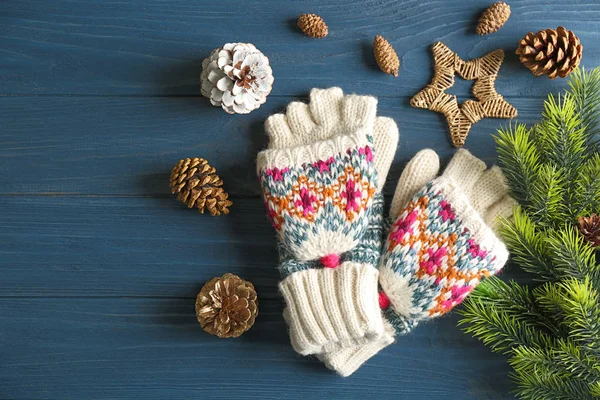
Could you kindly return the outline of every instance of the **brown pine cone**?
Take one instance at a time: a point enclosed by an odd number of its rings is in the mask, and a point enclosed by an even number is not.
[[[302,14],[299,18],[297,24],[303,33],[310,37],[315,38],[325,38],[328,34],[328,27],[322,17],[315,14]]]
[[[374,39],[374,55],[377,63],[380,69],[384,72],[393,75],[397,78],[400,64],[399,59],[395,51],[390,43],[386,39],[379,35],[376,35]]]
[[[578,217],[578,228],[580,233],[588,243],[595,247],[600,247],[600,215],[592,214],[588,217]]]
[[[233,274],[227,273],[220,277],[216,277],[205,284],[197,296],[195,307],[198,321],[205,331],[221,338],[233,338],[238,337],[251,328],[258,313],[258,304],[256,291],[251,283]]]
[[[177,194],[177,198],[190,208],[197,207],[202,214],[206,209],[212,216],[216,216],[229,213],[229,208],[233,204],[228,198],[228,193],[222,189],[223,182],[220,177],[216,174],[216,169],[208,164],[207,160],[195,157],[180,160],[178,164],[173,168],[170,179],[170,186],[173,194]]]
[[[497,31],[506,23],[510,16],[511,12],[510,6],[504,2],[500,1],[491,5],[481,16],[478,24],[476,30],[479,35],[486,35]]]
[[[551,79],[556,79],[559,75],[562,79],[567,76],[580,64],[583,48],[578,37],[573,32],[568,30],[563,27],[559,27],[555,30],[551,29],[542,30],[534,34],[530,32],[520,41],[519,46],[516,52],[520,57],[520,61],[536,76],[546,75]]]

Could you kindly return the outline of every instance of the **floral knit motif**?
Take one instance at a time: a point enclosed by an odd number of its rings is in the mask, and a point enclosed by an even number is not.
[[[433,181],[419,191],[401,212],[397,220],[392,224],[381,261],[382,287],[391,300],[390,307],[383,311],[399,334],[406,333],[423,320],[430,319],[446,313],[462,301],[478,284],[480,280],[497,272],[494,255],[482,248],[475,240],[472,234],[447,198],[446,193]],[[394,296],[393,292],[402,294]]]
[[[343,153],[336,154],[326,159],[283,168],[264,168],[258,171],[268,215],[282,242],[297,260],[304,261],[317,259],[331,253],[340,254],[354,247],[366,232],[371,206],[376,189],[377,175],[373,165],[373,154],[369,145],[362,147],[352,148]]]

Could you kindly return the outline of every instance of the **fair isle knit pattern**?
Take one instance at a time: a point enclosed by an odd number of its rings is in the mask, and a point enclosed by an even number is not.
[[[259,177],[269,218],[279,235],[280,240],[296,260],[303,261],[315,260],[329,254],[341,254],[355,247],[367,229],[372,204],[376,189],[377,175],[373,165],[373,154],[370,145],[352,147],[325,158],[310,160],[299,165],[279,166],[266,166],[259,169]]]
[[[437,317],[448,312],[465,298],[478,284],[482,278],[495,274],[505,264],[508,254],[505,247],[484,223],[451,179],[442,176],[426,185],[404,208],[390,230],[380,265],[380,283],[391,305],[383,312],[399,334],[407,333],[421,321]]]
[[[351,250],[341,255],[341,261],[351,261],[359,263],[369,264],[374,266],[377,265],[380,259],[382,248],[384,225],[383,227],[384,199],[382,192],[379,192],[375,194],[370,214],[367,230],[357,245]]]
[[[372,207],[369,213],[369,222],[365,233],[358,243],[356,247],[340,256],[340,263],[348,261],[376,266],[379,261],[381,254],[384,227],[383,226],[383,217],[384,199],[382,193],[375,193]],[[282,243],[278,243],[279,263],[279,270],[283,279],[293,273],[313,268],[322,268],[323,266],[319,260],[302,261],[295,259]]]

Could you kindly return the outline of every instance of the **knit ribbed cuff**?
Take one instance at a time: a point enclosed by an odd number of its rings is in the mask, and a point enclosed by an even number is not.
[[[331,352],[343,348],[376,340],[381,336],[384,330],[383,320],[378,301],[378,270],[371,265],[351,262],[345,262],[335,269],[310,269],[292,274],[280,283],[279,287],[287,305],[284,315],[289,326],[291,343],[296,352],[303,355]]]
[[[351,376],[360,366],[375,355],[381,350],[394,342],[394,329],[386,320],[385,323],[384,333],[378,339],[362,345],[357,345],[332,352],[323,354],[317,356],[329,369],[333,370],[343,377]]]

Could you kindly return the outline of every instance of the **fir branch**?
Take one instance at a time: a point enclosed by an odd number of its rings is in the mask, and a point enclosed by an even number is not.
[[[577,232],[575,226],[577,216],[600,212],[600,74],[599,68],[592,71],[576,70],[569,79],[570,91],[561,96],[550,96],[545,103],[542,121],[530,130],[522,123],[500,130],[495,137],[500,162],[514,197],[519,203],[512,221],[503,220],[500,233],[511,253],[512,259],[526,271],[536,274],[536,279],[547,282],[532,291],[514,282],[507,284],[493,278],[481,283],[466,301],[461,312],[463,329],[490,346],[493,351],[510,354],[510,363],[514,370],[512,375],[518,386],[517,394],[525,400],[567,399],[582,400],[600,397],[600,266],[596,260],[596,254]]]
[[[545,284],[537,287],[533,291],[533,295],[537,304],[543,309],[545,314],[549,320],[554,321],[554,325],[557,326],[558,333],[554,337],[561,338],[568,338],[569,332],[567,328],[561,322],[563,319],[563,310],[561,306],[563,294],[561,287],[552,282],[549,282]]]
[[[520,346],[543,349],[552,345],[552,338],[534,326],[513,315],[501,312],[493,307],[487,302],[468,298],[464,308],[458,312],[464,317],[459,323],[459,325],[467,325],[462,329],[477,338],[492,349],[492,351],[500,353],[509,354],[516,348]]]
[[[569,372],[574,378],[590,381],[600,381],[600,365],[597,357],[590,354],[586,354],[582,349],[570,340],[563,340],[558,343],[557,349],[553,351],[553,361],[556,366]]]
[[[553,262],[553,275],[558,279],[574,277],[582,282],[591,277],[595,282],[598,275],[598,266],[595,261],[594,249],[585,243],[581,235],[571,226],[567,225],[557,231],[549,231],[545,239],[548,251],[551,253]]]
[[[566,398],[573,398],[569,396],[582,396],[574,398],[590,398],[592,388],[588,386],[587,381],[594,381],[600,378],[597,362],[595,358],[584,355],[575,344],[567,340],[560,343],[558,349],[535,349],[520,347],[514,350],[514,356],[508,361],[515,371],[514,375],[522,389],[529,387],[532,382],[548,382],[556,395],[559,393]],[[532,391],[531,395],[539,394]],[[564,397],[550,397],[554,399]],[[565,385],[565,381],[571,384]]]
[[[590,153],[598,151],[598,142],[596,137],[600,132],[598,125],[600,118],[600,67],[588,72],[583,68],[576,68],[569,77],[569,85],[571,96],[575,103],[576,109],[581,121],[581,125],[584,129],[586,140],[586,144]]]
[[[555,357],[551,354],[552,350],[541,348],[518,347],[514,349],[513,354],[509,361],[514,370],[517,375],[529,375],[534,373],[544,377],[555,375],[557,375],[562,378],[568,378],[571,374],[568,370],[563,368],[556,363]]]
[[[574,279],[569,279],[559,284],[563,287],[565,295],[562,302],[563,313],[565,318],[565,324],[569,328],[572,339],[585,349],[597,357],[600,356],[600,316],[599,297],[598,293],[591,285],[588,279],[581,281]]]
[[[535,297],[526,286],[522,286],[514,281],[507,283],[496,277],[490,277],[480,283],[474,291],[470,294],[469,299],[473,301],[479,301],[489,304],[493,304],[495,309],[500,313],[512,316],[516,319],[529,325],[541,329],[544,333],[559,337],[563,334],[556,318],[554,318],[555,312],[547,313],[545,309],[537,302]]]
[[[523,204],[528,204],[533,184],[536,179],[540,157],[535,145],[531,138],[531,133],[524,124],[515,124],[498,130],[498,134],[493,136],[497,145],[499,162],[508,181],[514,198],[519,202]]]
[[[576,182],[576,195],[574,205],[575,211],[574,213],[575,217],[583,215],[589,215],[592,213],[600,214],[600,154],[597,153],[592,155],[582,167],[579,172]]]
[[[544,164],[554,166],[558,170],[562,170],[566,179],[570,179],[570,174],[578,169],[587,154],[585,145],[586,143],[584,130],[581,126],[581,121],[576,111],[576,102],[568,95],[560,95],[556,98],[550,95],[544,104],[543,120],[535,126],[533,137]]]
[[[532,192],[530,196],[530,202],[525,206],[531,219],[543,227],[552,227],[558,222],[563,223],[568,216],[564,206],[564,198],[566,194],[566,183],[563,170],[552,165],[544,164],[539,167],[537,179],[532,186]]]
[[[532,197],[542,201],[547,194],[555,202],[554,205],[560,207],[562,214],[557,216],[551,215],[539,221],[547,226],[549,221],[557,221],[564,222],[565,218],[575,219],[577,217],[574,205],[577,192],[577,185],[576,180],[580,169],[587,157],[586,138],[579,116],[576,111],[576,103],[569,94],[555,97],[550,95],[544,104],[543,120],[535,126],[533,138],[537,145],[543,163],[540,176],[542,185],[538,188],[533,187],[534,191],[540,190],[539,194],[541,198]],[[543,215],[552,210],[546,208],[540,209],[541,202],[531,203],[531,209]],[[552,183],[560,184],[560,189],[553,192],[546,192],[549,188],[545,186]]]
[[[521,208],[517,206],[514,211],[513,217],[512,221],[502,220],[502,224],[500,229],[500,233],[511,254],[512,260],[519,264],[526,271],[539,275],[538,279],[547,281],[555,279],[554,269],[545,242],[545,236],[537,229],[535,224]]]
[[[526,400],[584,400],[593,399],[589,385],[581,380],[566,380],[561,378],[561,376],[553,374],[540,374],[533,370],[533,373],[513,373],[512,375],[518,385],[517,393],[521,399]]]
[[[593,397],[596,398],[600,397],[600,381],[595,381],[597,382],[594,382],[589,385],[590,389],[590,392]]]

